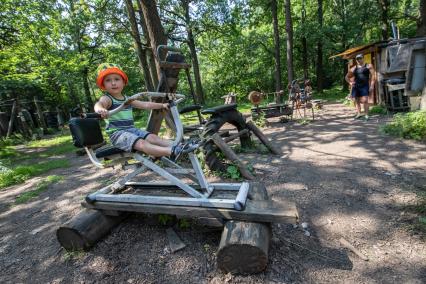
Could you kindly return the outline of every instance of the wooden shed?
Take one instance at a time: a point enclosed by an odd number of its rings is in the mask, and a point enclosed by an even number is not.
[[[376,84],[374,92],[370,95],[369,100],[371,104],[382,104],[392,111],[396,111],[415,110],[426,107],[426,90],[425,86],[426,76],[426,37],[416,37],[418,38],[399,39],[387,41],[380,41],[361,46],[351,48],[329,58],[341,57],[348,60],[348,71],[355,63],[354,57],[360,53],[364,55],[364,62],[372,64],[376,71]]]

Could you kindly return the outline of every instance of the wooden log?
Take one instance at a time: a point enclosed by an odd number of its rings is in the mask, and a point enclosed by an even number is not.
[[[227,143],[236,139],[237,138],[238,138],[243,135],[247,134],[249,132],[248,129],[243,129],[243,130],[237,133],[231,135],[223,139],[225,143]]]
[[[226,272],[230,272],[233,274],[250,274],[259,273],[267,267],[269,246],[271,235],[271,230],[270,223],[262,223],[246,222],[231,220],[225,224],[220,243],[217,255],[217,263],[219,268]],[[268,196],[265,188],[262,184],[256,183],[251,183],[249,194],[249,198],[253,200],[267,200]]]
[[[108,216],[97,210],[91,210],[85,209],[65,224],[59,227],[56,233],[59,244],[67,250],[87,250],[91,247],[124,219],[127,214],[115,214],[119,216]]]
[[[211,137],[217,147],[222,151],[224,155],[238,167],[240,171],[242,176],[247,179],[252,180],[256,178],[248,171],[248,170],[244,164],[237,156],[233,150],[225,143],[219,135],[220,134],[216,133],[211,136]]]
[[[280,155],[281,153],[269,140],[261,131],[253,122],[249,121],[248,123],[247,121],[247,126],[259,139],[269,150],[272,153],[276,155]]]

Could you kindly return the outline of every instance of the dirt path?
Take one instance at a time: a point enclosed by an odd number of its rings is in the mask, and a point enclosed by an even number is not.
[[[268,269],[262,274],[251,276],[233,276],[224,274],[216,269],[215,254],[221,233],[195,228],[177,231],[188,247],[172,255],[169,251],[164,227],[148,225],[142,218],[133,217],[114,229],[112,233],[87,253],[71,254],[60,248],[55,235],[56,228],[81,210],[79,204],[85,195],[109,181],[112,170],[98,171],[88,163],[88,158],[69,155],[74,167],[48,173],[65,176],[64,181],[51,187],[37,198],[26,204],[12,206],[16,196],[32,187],[39,179],[30,180],[25,184],[0,191],[0,283],[253,283],[337,282],[352,283],[423,283],[426,278],[426,248],[424,239],[409,229],[414,217],[406,208],[416,202],[415,190],[426,190],[426,145],[382,136],[378,131],[378,126],[384,118],[372,118],[369,122],[351,120],[349,109],[340,105],[327,105],[315,122],[307,125],[273,123],[264,131],[283,151],[281,158],[256,154],[243,155],[245,159],[258,161],[255,165],[259,179],[265,183],[273,199],[288,199],[297,202],[302,222],[308,223],[307,232],[300,227],[274,223]],[[338,244],[342,237],[368,257],[369,261],[363,260]]]

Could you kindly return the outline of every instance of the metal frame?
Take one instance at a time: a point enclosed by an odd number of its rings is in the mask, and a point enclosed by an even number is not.
[[[234,209],[239,211],[244,210],[247,199],[249,187],[249,183],[245,182],[239,183],[209,183],[205,177],[198,159],[194,153],[188,153],[189,159],[192,165],[192,169],[183,168],[178,164],[163,156],[161,160],[168,168],[163,168],[158,165],[151,159],[143,156],[139,153],[127,153],[103,158],[108,159],[110,164],[116,164],[115,159],[125,163],[132,158],[138,162],[132,165],[136,168],[130,173],[116,182],[88,195],[85,200],[96,208],[96,202],[116,202],[130,204],[152,204],[178,206],[187,206],[219,208]],[[142,185],[141,188],[144,188],[143,184],[131,181],[133,178],[147,170],[154,172],[165,179],[155,185],[166,190],[171,188],[178,189],[186,195],[185,197],[164,196],[132,194],[116,194],[122,191],[128,186]],[[171,108],[170,109],[176,128],[176,137],[172,145],[176,145],[183,139],[183,128],[176,105],[179,101],[183,100],[183,95],[163,93],[147,93],[140,93],[129,98],[130,99],[136,99],[143,95],[150,95],[167,97],[170,101]],[[212,194],[216,191],[230,191],[235,192],[235,198],[211,198]],[[104,167],[105,165],[97,159],[92,149],[86,148],[88,154],[91,161],[98,167]],[[190,185],[175,175],[181,175],[195,181],[196,185]],[[119,111],[121,107],[114,109],[114,112]],[[147,189],[151,186],[146,186]]]

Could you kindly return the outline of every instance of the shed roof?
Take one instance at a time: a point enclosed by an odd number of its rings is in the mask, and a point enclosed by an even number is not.
[[[354,55],[358,53],[360,53],[360,51],[367,49],[376,45],[377,44],[382,43],[382,41],[378,41],[378,42],[371,43],[364,45],[359,46],[348,49],[341,53],[329,57],[329,59],[337,57],[342,57],[343,59],[347,59],[355,56],[351,56]]]

